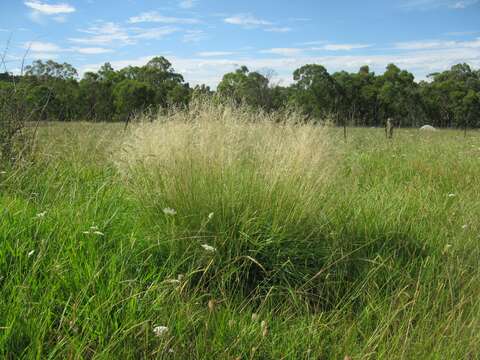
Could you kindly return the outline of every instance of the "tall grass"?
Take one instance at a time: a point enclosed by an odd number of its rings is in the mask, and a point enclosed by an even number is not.
[[[253,114],[245,109],[199,104],[187,111],[180,111],[150,123],[137,123],[125,133],[121,125],[85,124],[52,125],[40,129],[36,161],[32,165],[0,174],[0,292],[0,354],[6,358],[148,358],[337,359],[348,355],[355,359],[392,358],[476,358],[480,348],[478,244],[480,134],[472,133],[466,140],[458,132],[446,131],[426,135],[411,131],[399,131],[391,142],[377,129],[352,129],[345,144],[340,130],[306,125],[294,114]]]
[[[165,246],[164,251],[176,257],[179,262],[189,258],[187,270],[195,269],[198,278],[196,282],[209,288],[253,291],[261,288],[265,294],[271,294],[272,286],[281,286],[283,290],[304,283],[306,277],[314,275],[315,270],[307,262],[318,261],[328,252],[323,236],[326,220],[321,218],[324,185],[332,171],[334,161],[324,128],[297,124],[295,114],[271,119],[267,114],[255,114],[248,110],[200,103],[193,109],[177,113],[166,120],[142,124],[136,127],[123,146],[118,162],[121,169],[126,172],[130,187],[146,207],[144,212],[152,215],[151,226],[159,227],[159,243]],[[213,246],[217,250],[214,256],[206,256],[202,245]],[[163,209],[173,208],[177,214],[165,216]]]

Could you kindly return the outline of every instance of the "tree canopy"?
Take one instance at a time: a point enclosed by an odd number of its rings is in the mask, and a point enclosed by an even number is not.
[[[430,74],[427,80],[416,82],[413,74],[390,63],[383,74],[377,76],[366,64],[356,72],[339,71],[331,74],[320,64],[308,64],[294,70],[291,85],[282,86],[272,83],[270,74],[249,70],[245,65],[224,75],[215,92],[205,85],[190,86],[165,57],[159,56],[153,58],[143,66],[130,66],[116,70],[107,62],[95,72],[86,72],[79,81],[77,71],[71,64],[37,60],[26,67],[24,75],[0,74],[0,94],[7,94],[12,85],[16,87],[26,107],[41,120],[73,120],[106,121],[125,120],[134,113],[148,109],[164,109],[170,107],[186,107],[194,97],[216,97],[221,101],[225,100],[272,112],[291,105],[304,113],[307,119],[320,120],[330,118],[338,125],[373,126],[382,125],[387,117],[393,118],[396,124],[402,126],[419,126],[426,123],[439,127],[480,127],[480,70],[475,70],[467,64],[456,64],[446,71]]]

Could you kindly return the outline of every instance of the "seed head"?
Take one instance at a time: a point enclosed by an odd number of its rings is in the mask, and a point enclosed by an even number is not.
[[[169,329],[165,326],[155,326],[153,329],[155,336],[160,337],[161,337],[167,334]]]
[[[210,312],[213,312],[215,307],[215,300],[211,299],[208,302],[208,308]]]
[[[47,213],[48,212],[44,211],[39,213],[35,216],[38,218],[44,218],[46,215]]]
[[[264,337],[266,337],[268,334],[268,325],[266,321],[264,319],[261,323],[262,335]]]
[[[164,214],[168,216],[173,216],[177,214],[176,210],[168,207],[163,209]]]
[[[216,248],[211,246],[207,244],[202,244],[204,245],[201,245],[203,249],[207,251],[208,252],[216,252],[217,249]]]

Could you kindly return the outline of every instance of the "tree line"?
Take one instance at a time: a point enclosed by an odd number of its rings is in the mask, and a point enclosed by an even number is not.
[[[250,70],[245,66],[224,75],[215,92],[205,85],[190,86],[165,57],[155,57],[143,66],[129,66],[117,71],[109,63],[105,63],[97,72],[86,72],[80,80],[76,69],[68,63],[61,64],[51,60],[45,61],[37,60],[25,68],[23,75],[17,76],[7,73],[0,74],[0,98],[20,103],[35,120],[48,120],[71,121],[76,120],[99,121],[126,121],[134,114],[148,110],[161,111],[171,107],[186,108],[194,98],[201,96],[212,97],[217,101],[229,101],[269,112],[291,106],[302,112],[308,121],[328,120],[337,125],[366,126],[382,126],[387,118],[393,118],[396,126],[413,127],[429,124],[438,127],[480,127],[480,70],[473,69],[467,64],[456,64],[446,71],[430,74],[426,81],[416,82],[412,73],[390,63],[383,74],[377,75],[364,65],[355,74],[343,71],[330,74],[323,65],[315,64],[305,65],[294,71],[292,85],[282,86],[272,82],[271,76]]]

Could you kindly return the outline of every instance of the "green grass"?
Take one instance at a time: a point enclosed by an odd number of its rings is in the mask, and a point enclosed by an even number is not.
[[[189,146],[192,133],[163,146],[179,145],[174,155],[157,154],[145,162],[152,149],[144,150],[145,132],[136,141],[117,124],[52,124],[40,129],[38,151],[31,163],[0,170],[0,190],[0,358],[69,358],[122,359],[134,358],[199,359],[342,359],[346,354],[355,359],[478,359],[480,348],[480,251],[480,132],[470,132],[467,137],[453,130],[424,135],[414,130],[399,130],[392,141],[385,139],[382,129],[350,129],[347,144],[340,129],[330,129],[323,135],[329,145],[291,151],[294,162],[281,157],[296,144],[297,130],[287,133],[271,129],[267,137],[255,130],[244,132],[244,124],[226,129],[220,142],[199,131],[213,147]],[[154,326],[168,326],[167,334],[155,337]],[[203,250],[204,243],[216,247],[216,253]],[[176,215],[165,215],[164,207],[176,209]],[[130,145],[128,152],[119,149],[118,143]],[[267,147],[259,146],[268,138],[274,139]],[[325,156],[317,158],[316,150],[324,150]],[[225,158],[230,151],[236,154],[231,161]]]

